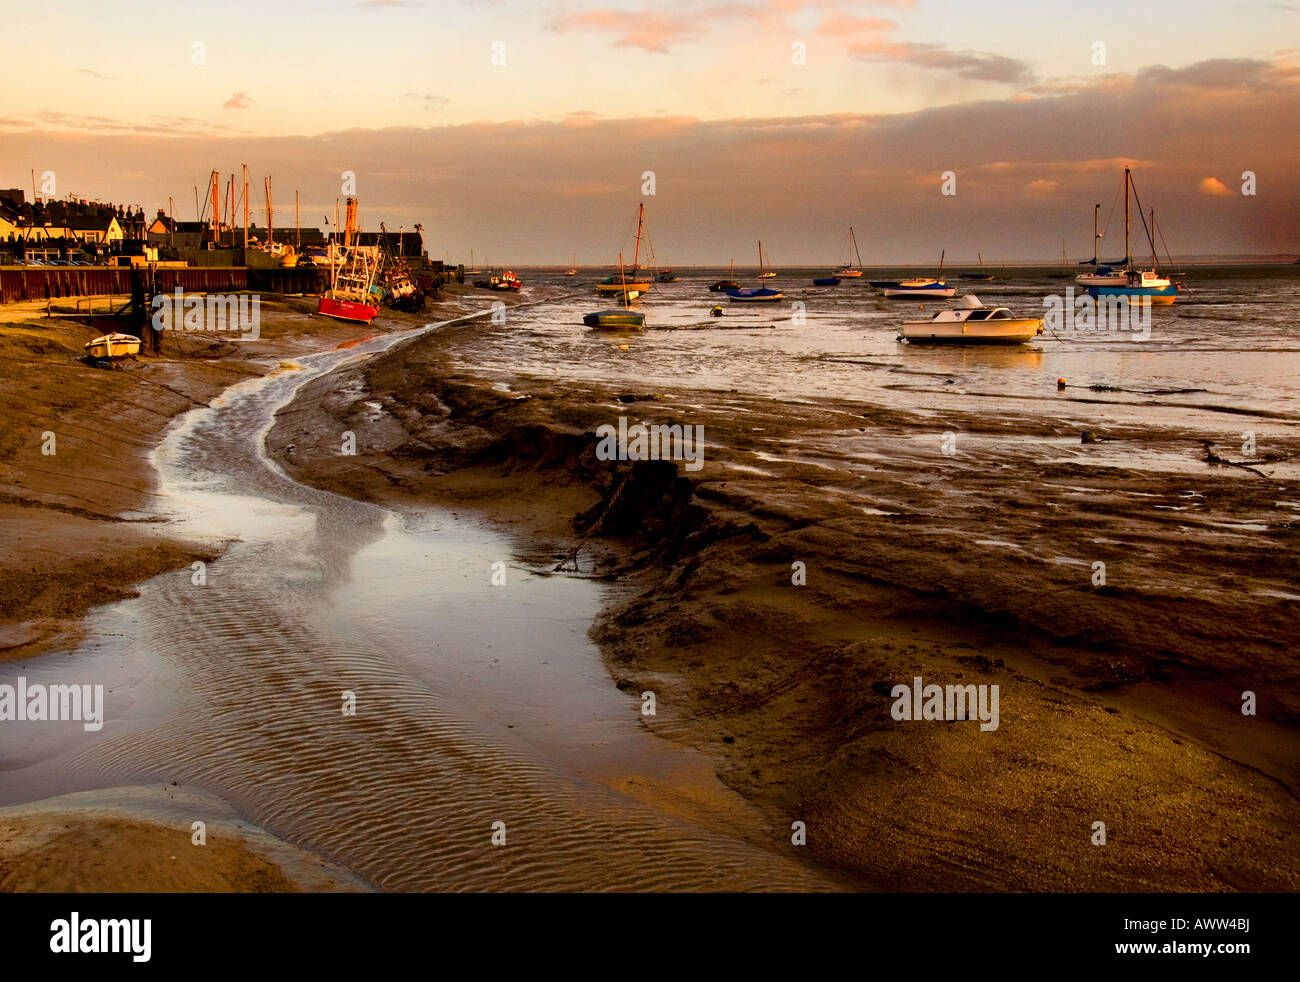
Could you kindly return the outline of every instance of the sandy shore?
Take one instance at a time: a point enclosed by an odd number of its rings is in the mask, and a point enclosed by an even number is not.
[[[364,499],[407,504],[426,501],[478,510],[517,534],[522,561],[613,580],[618,598],[594,629],[620,688],[657,691],[660,715],[646,722],[658,735],[710,753],[721,779],[757,805],[779,830],[805,821],[811,856],[868,886],[906,890],[1293,890],[1300,886],[1300,683],[1293,652],[1297,623],[1285,589],[1295,581],[1297,530],[1279,502],[1296,497],[1295,483],[1201,463],[1196,433],[1111,429],[1092,463],[1015,448],[1079,435],[1049,418],[943,420],[832,398],[780,404],[734,391],[620,392],[596,385],[480,376],[472,368],[494,329],[467,323],[310,383],[280,415],[268,441],[273,456],[302,481]],[[667,462],[598,462],[594,429],[622,415],[633,421],[705,423],[708,463],[695,475]],[[1000,726],[987,733],[971,722],[901,722],[891,717],[891,688],[920,676],[928,683],[999,685]],[[1101,458],[1119,446],[1185,450],[1189,467],[1174,473]],[[955,425],[971,439],[952,459],[936,453],[942,430]],[[837,457],[877,452],[880,465],[848,478]],[[1267,532],[1240,537],[1224,529],[1276,512]],[[333,434],[355,430],[359,456],[340,457]],[[1092,584],[1094,560],[1108,563],[1107,585]],[[1259,699],[1257,716],[1240,712],[1247,689]],[[806,566],[806,586],[791,583],[795,562]],[[1092,844],[1097,822],[1105,822],[1106,845]]]
[[[369,888],[351,874],[240,820],[222,801],[202,792],[170,786],[132,787],[68,795],[0,810],[0,892],[246,892],[361,891]],[[201,842],[196,842],[195,816],[202,816]]]

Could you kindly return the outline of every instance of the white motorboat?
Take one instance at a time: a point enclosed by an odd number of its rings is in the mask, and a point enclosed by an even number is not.
[[[973,293],[963,297],[959,306],[942,310],[928,320],[903,322],[898,339],[917,344],[959,343],[970,344],[1022,344],[1043,333],[1043,322],[1041,318],[1016,318],[1007,307],[985,307]]]
[[[90,357],[97,359],[110,359],[135,355],[139,353],[141,343],[141,339],[132,335],[114,332],[91,340],[84,345],[84,349]]]

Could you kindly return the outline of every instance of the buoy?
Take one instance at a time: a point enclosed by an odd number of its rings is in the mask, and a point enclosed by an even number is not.
[[[625,351],[629,350],[629,346],[626,344],[622,344],[620,345],[619,346],[619,350]]]
[[[1058,390],[1066,388],[1066,379],[1062,377],[1057,379],[1057,384]]]
[[[719,317],[723,315],[723,309],[721,305],[716,305],[711,308],[711,316]]]

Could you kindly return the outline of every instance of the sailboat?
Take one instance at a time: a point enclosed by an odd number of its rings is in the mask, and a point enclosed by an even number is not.
[[[856,241],[853,227],[849,226],[849,245],[850,249],[848,259],[845,264],[834,272],[833,278],[857,278],[863,276],[861,259],[856,245]],[[858,266],[854,267],[853,260],[856,255]]]
[[[1147,229],[1152,251],[1151,269],[1133,269],[1129,249],[1130,225],[1130,189],[1135,200],[1137,196],[1129,168],[1125,168],[1124,178],[1125,232],[1125,269],[1116,270],[1100,265],[1093,275],[1080,275],[1076,279],[1094,299],[1120,300],[1130,303],[1149,303],[1155,305],[1170,305],[1175,302],[1179,287],[1158,273],[1153,232]]]
[[[606,330],[638,330],[644,328],[645,314],[631,309],[631,298],[639,294],[627,289],[626,280],[623,264],[623,256],[620,252],[619,259],[621,293],[623,308],[592,312],[583,316],[583,323],[589,327]]]
[[[710,292],[725,292],[734,289],[740,289],[740,283],[734,279],[734,257],[730,265],[730,274],[728,279],[717,281],[709,286]]]
[[[597,292],[603,295],[623,295],[634,291],[637,295],[647,293],[651,286],[651,279],[639,269],[640,246],[644,224],[644,203],[639,208],[636,238],[636,248],[633,266],[625,275],[621,267],[619,277],[611,276],[598,282],[596,286]]]
[[[726,290],[728,298],[733,302],[773,302],[781,300],[784,295],[781,291],[763,287],[750,290],[735,288]],[[758,242],[760,266],[759,279],[761,284],[763,277],[763,255],[761,241]]]
[[[571,277],[578,275],[578,270],[576,260],[576,252],[573,256],[573,264],[563,275]]]
[[[764,270],[764,263],[760,242],[760,271],[759,276],[760,280],[772,278],[776,277],[777,273],[771,270]]]
[[[481,270],[475,266],[474,259],[474,253],[471,248],[471,260],[470,267],[465,270],[466,275],[477,275],[481,273]]]
[[[894,286],[884,288],[883,293],[886,298],[901,297],[952,298],[957,291],[957,287],[947,287],[946,282],[942,277],[942,273],[946,250],[942,251],[939,271],[940,275],[934,278],[913,278],[901,280]]]
[[[980,273],[965,273],[959,274],[959,278],[965,280],[986,282],[994,280],[994,275],[985,273],[982,260],[982,254],[977,253],[980,265]]]

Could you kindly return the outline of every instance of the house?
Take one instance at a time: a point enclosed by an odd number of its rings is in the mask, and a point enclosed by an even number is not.
[[[206,222],[197,222],[176,221],[166,214],[163,209],[158,209],[156,218],[149,224],[146,233],[147,241],[154,244],[166,244],[181,248],[201,248],[206,238],[210,238],[210,224]]]

